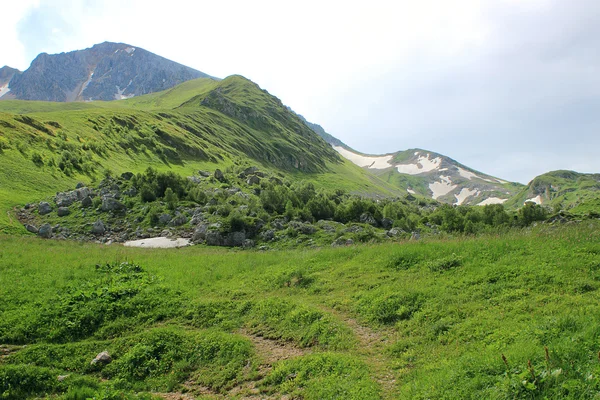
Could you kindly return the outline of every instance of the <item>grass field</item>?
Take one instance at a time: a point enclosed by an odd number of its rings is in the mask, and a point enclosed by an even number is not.
[[[101,398],[172,398],[176,393],[194,398],[240,398],[441,399],[589,399],[597,398],[600,388],[600,305],[597,291],[600,284],[600,224],[594,221],[557,226],[543,225],[498,236],[465,237],[340,248],[264,252],[216,249],[201,246],[172,250],[150,250],[10,236],[0,237],[0,345],[0,397],[11,399],[45,397],[70,399]],[[106,349],[114,359],[109,365],[89,365],[92,358]],[[59,382],[58,375],[69,375]]]

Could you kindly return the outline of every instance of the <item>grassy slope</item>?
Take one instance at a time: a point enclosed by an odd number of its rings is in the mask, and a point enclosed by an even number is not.
[[[221,81],[202,79],[186,82],[170,90],[124,101],[84,103],[60,103],[9,101],[0,102],[0,208],[0,230],[15,232],[22,228],[5,213],[14,206],[39,199],[68,188],[78,181],[88,182],[101,177],[107,169],[116,174],[128,171],[138,172],[152,166],[160,170],[171,170],[189,176],[199,169],[225,168],[233,163],[255,165],[265,169],[286,174],[291,179],[311,179],[318,185],[330,187],[334,183],[338,188],[369,194],[393,195],[396,189],[379,180],[370,177],[354,165],[342,161],[329,146],[314,134],[276,99],[239,75]],[[68,151],[87,165],[84,171],[74,170],[69,176],[57,168],[63,151]],[[31,159],[38,153],[44,162],[43,166],[36,165]]]
[[[117,357],[132,357],[123,343],[144,333],[151,335],[154,326],[202,336],[209,334],[201,329],[211,328],[228,335],[242,332],[244,340],[252,345],[259,359],[273,356],[264,352],[267,338],[287,340],[286,354],[296,355],[287,361],[274,357],[275,367],[270,373],[252,373],[261,362],[251,361],[245,378],[238,376],[238,389],[244,380],[259,380],[255,385],[276,398],[287,392],[311,398],[333,397],[333,393],[348,398],[398,398],[423,399],[428,398],[501,399],[524,398],[592,398],[600,387],[597,344],[600,309],[598,301],[600,253],[598,223],[576,226],[550,227],[473,239],[453,239],[346,248],[262,253],[197,247],[174,250],[146,250],[112,246],[43,241],[31,238],[3,237],[0,264],[0,300],[2,304],[0,330],[1,342],[24,333],[30,321],[60,303],[54,300],[70,286],[84,288],[95,279],[94,265],[126,260],[136,262],[161,279],[170,300],[183,299],[169,310],[157,324],[149,307],[140,323],[132,314],[101,326],[91,338],[69,345],[71,356],[60,356],[60,345],[31,345],[15,363],[30,362],[43,367],[49,363],[61,374],[71,365],[73,374],[85,373],[98,380],[98,373],[78,366],[106,347]],[[197,379],[201,382],[211,382],[211,372],[204,370]],[[53,358],[26,356],[52,350]],[[230,387],[216,385],[222,395],[231,396]],[[70,306],[69,318],[77,318],[77,306]]]
[[[543,199],[543,204],[558,210],[566,210],[571,213],[583,215],[587,214],[591,211],[597,211],[600,204],[599,196],[600,190],[600,174],[585,174],[572,171],[559,170],[546,173],[535,178],[519,193],[513,198],[506,203],[506,207],[516,208],[521,206],[525,200],[541,195]]]

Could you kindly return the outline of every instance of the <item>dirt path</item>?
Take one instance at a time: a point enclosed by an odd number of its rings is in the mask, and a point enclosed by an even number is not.
[[[226,394],[216,393],[209,388],[198,384],[190,380],[183,384],[186,393],[181,392],[171,393],[155,393],[153,394],[167,400],[192,400],[200,397],[214,399],[224,399],[235,398],[241,400],[274,400],[278,399],[285,400],[289,397],[279,394],[266,395],[257,387],[259,382],[272,370],[273,366],[276,362],[308,354],[313,350],[296,347],[292,343],[272,340],[259,336],[253,334],[246,330],[241,330],[236,332],[253,343],[260,364],[258,366],[258,375],[251,380],[243,382],[229,390]],[[250,365],[246,366],[249,370]]]

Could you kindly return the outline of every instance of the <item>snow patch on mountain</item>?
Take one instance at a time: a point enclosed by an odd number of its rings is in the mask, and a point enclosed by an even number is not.
[[[384,156],[368,156],[355,153],[348,150],[340,146],[332,146],[336,151],[345,158],[357,165],[361,167],[364,167],[376,169],[385,169],[391,167],[390,163],[392,159],[392,155]]]
[[[0,98],[9,93],[10,92],[9,83],[7,83],[3,86],[0,86]]]
[[[461,205],[468,197],[473,196],[477,196],[481,193],[478,190],[474,189],[472,190],[468,188],[463,188],[458,194],[454,194],[457,200],[456,205]]]
[[[420,155],[415,164],[402,164],[396,165],[398,172],[411,175],[417,175],[423,173],[428,172],[439,169],[442,161],[442,157],[436,157],[430,160],[430,153],[425,156],[419,154],[419,152],[415,152],[415,155]]]
[[[432,192],[432,199],[436,199],[447,194],[458,187],[457,185],[453,185],[450,176],[440,176],[440,181],[429,184],[429,188]]]
[[[509,199],[503,199],[495,197],[490,197],[477,204],[478,205],[482,206],[487,205],[498,204],[502,204],[508,200]]]
[[[412,195],[413,195],[417,193],[413,190],[409,188],[405,189],[408,190],[406,191]]]
[[[128,47],[124,49],[124,51],[131,55],[131,53],[132,55],[134,51],[135,53],[136,48],[132,47]]]
[[[526,200],[525,201],[524,203],[531,202],[535,203],[539,205],[541,205],[543,202],[542,196],[540,195],[537,196]]]

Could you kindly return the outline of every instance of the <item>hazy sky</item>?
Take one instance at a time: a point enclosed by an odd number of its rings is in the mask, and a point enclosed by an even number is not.
[[[80,0],[21,0],[2,5],[0,64],[25,69],[39,52],[55,53],[85,48],[104,41],[126,42],[215,76],[245,75],[311,121],[321,124],[326,130],[360,152],[378,154],[419,147],[445,154],[468,166],[502,178],[526,183],[538,174],[557,169],[572,169],[582,172],[600,172],[600,0],[500,0],[340,1],[222,0],[218,1]]]

